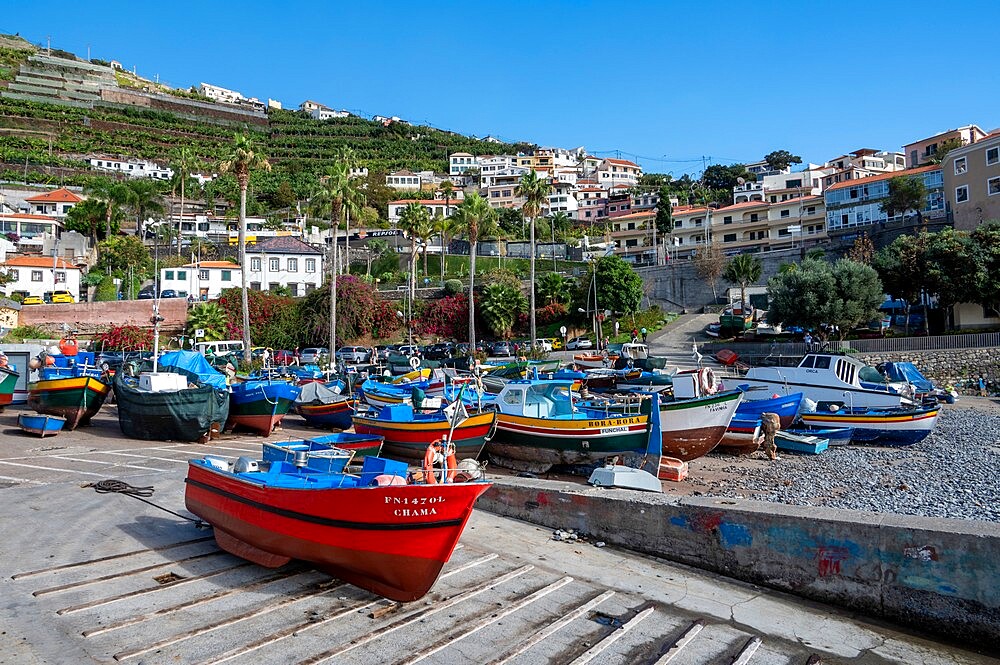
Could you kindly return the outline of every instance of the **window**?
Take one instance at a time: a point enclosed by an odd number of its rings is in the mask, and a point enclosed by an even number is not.
[[[312,273],[316,272],[316,260],[311,258],[305,260],[305,271],[308,273]]]
[[[750,222],[755,222],[759,221],[758,214],[759,213],[751,213],[750,218]]]
[[[209,280],[210,278],[209,270],[205,269],[201,269],[203,270],[199,270],[199,280]]]
[[[298,260],[295,258],[288,258],[287,261],[287,270],[290,272],[298,272]]]
[[[65,284],[66,282],[66,271],[54,271],[54,280],[56,284],[62,283]]]
[[[1000,195],[1000,176],[988,179],[987,184],[987,190],[989,196]]]
[[[793,188],[797,188],[802,186],[802,182],[801,177],[800,179],[786,180],[785,187],[789,189]]]
[[[959,175],[965,173],[967,170],[967,157],[961,157],[955,159],[954,166],[954,174]]]
[[[955,199],[956,203],[963,203],[968,201],[969,195],[968,186],[963,185],[955,189]]]
[[[43,282],[43,272],[34,270],[31,273],[31,282]]]
[[[261,283],[259,282],[250,282],[249,287],[250,289],[255,291],[259,291],[261,287]]]
[[[15,269],[7,269],[6,273],[12,281],[19,281],[19,270]]]
[[[279,289],[281,285],[279,283],[275,282],[271,282],[268,286],[268,291],[273,291]]]
[[[723,238],[723,242],[736,242],[737,238],[737,234],[733,233],[731,234],[725,234]]]
[[[280,271],[280,258],[269,258],[269,271],[274,272]]]
[[[253,272],[259,272],[261,269],[261,264],[262,262],[260,258],[251,258],[250,263],[250,270]]]
[[[221,281],[226,282],[232,281],[231,275],[232,271],[230,270],[221,270]]]
[[[1000,146],[986,150],[986,165],[992,165],[997,164],[1000,160]]]
[[[723,224],[730,224],[734,221],[733,220],[732,216],[724,216],[723,220]]]
[[[167,280],[174,280],[174,271],[170,270],[166,270],[165,273],[164,279]]]
[[[815,360],[815,369],[829,369],[830,363],[830,357],[826,356],[817,356]]]
[[[522,403],[523,391],[519,390],[509,390],[504,397],[504,403],[512,405],[518,405]]]
[[[780,217],[785,218],[789,217],[790,215],[790,211],[786,209],[787,210],[784,210],[780,211]]]
[[[810,215],[815,214],[816,210],[815,206],[811,206],[807,208],[806,212]]]

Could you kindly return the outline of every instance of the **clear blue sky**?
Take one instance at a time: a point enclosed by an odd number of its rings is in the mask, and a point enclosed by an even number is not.
[[[144,76],[183,87],[208,82],[295,107],[306,98],[365,114],[391,115],[464,133],[567,147],[585,145],[592,153],[633,157],[649,172],[699,172],[703,155],[713,162],[751,161],[781,147],[816,163],[860,147],[897,150],[906,142],[973,122],[988,130],[1000,126],[1000,87],[996,79],[1000,57],[1000,2],[880,0],[828,2],[500,2],[324,2],[186,2],[120,2],[80,3],[12,0],[0,15],[0,30],[69,51],[120,62]]]

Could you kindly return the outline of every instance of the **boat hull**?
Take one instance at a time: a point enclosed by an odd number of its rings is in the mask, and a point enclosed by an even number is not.
[[[9,367],[0,367],[0,408],[12,403],[17,381],[20,375],[18,372]]]
[[[745,394],[737,410],[737,416],[741,418],[758,418],[764,413],[774,413],[778,415],[783,430],[791,427],[800,407],[803,393],[799,392],[777,397],[770,397],[762,399],[755,399],[753,393]]]
[[[786,380],[777,368],[754,368],[756,373],[752,379],[749,375],[740,378],[735,382],[742,387],[746,384],[750,389],[760,389],[768,394],[789,395],[800,391],[806,398],[816,402],[832,401],[837,402],[845,402],[857,408],[877,408],[881,409],[900,408],[904,403],[904,396],[886,391],[845,386],[829,386],[813,385]]]
[[[309,426],[316,427],[330,427],[342,429],[350,428],[357,403],[354,398],[346,398],[327,404],[296,404],[295,411],[306,421]]]
[[[937,408],[902,410],[895,412],[849,413],[805,413],[800,416],[803,423],[807,426],[829,428],[855,428],[851,438],[853,443],[869,443],[893,446],[903,446],[912,445],[926,438],[934,428],[939,412]]]
[[[749,454],[757,450],[759,446],[761,425],[759,418],[740,418],[738,411],[731,422],[718,446],[719,451],[732,454]]]
[[[111,389],[109,385],[93,377],[81,376],[41,380],[29,384],[27,405],[38,413],[58,416],[67,420],[64,429],[72,431],[79,426],[88,424],[93,416],[99,411]]]
[[[285,381],[250,381],[233,385],[230,397],[229,415],[225,427],[231,429],[242,427],[255,431],[264,436],[269,436],[280,423],[291,408],[302,388]]]
[[[832,428],[814,427],[803,425],[796,425],[785,430],[793,434],[807,436],[815,436],[827,439],[830,446],[846,445],[851,443],[854,433],[854,427],[838,427]]]
[[[17,419],[18,426],[24,431],[41,437],[57,435],[65,425],[66,420],[58,416],[46,415],[40,415],[21,413]]]
[[[312,563],[318,568],[359,587],[402,603],[417,600],[429,591],[454,550],[477,499],[490,485],[479,483],[321,489],[291,489],[271,487],[250,482],[191,461],[186,482],[185,503],[188,510],[213,525],[220,548],[268,567],[277,567],[295,559]]]
[[[641,454],[646,451],[649,437],[649,418],[648,414],[620,415],[569,420],[539,418],[510,414],[499,414],[497,418],[497,432],[487,444],[486,451],[498,464],[542,472],[557,464],[592,464],[613,456],[635,453]]]
[[[723,438],[736,411],[741,402],[742,394],[738,391],[730,391],[714,395],[678,401],[660,403],[660,414],[662,437],[662,455],[688,461],[704,456],[718,445]]]
[[[119,422],[122,433],[131,438],[162,441],[168,440],[206,442],[221,431],[228,418],[229,408],[229,393],[209,386],[182,390],[156,393],[141,391],[126,383],[120,374],[115,377],[114,387],[118,408]]]
[[[382,452],[383,456],[411,463],[422,463],[429,444],[448,435],[451,431],[450,422],[445,418],[437,420],[392,421],[366,416],[354,416],[352,419],[356,433],[384,437]],[[481,454],[486,438],[493,427],[496,417],[494,412],[488,411],[483,413],[473,414],[456,426],[451,436],[458,458],[476,458]]]

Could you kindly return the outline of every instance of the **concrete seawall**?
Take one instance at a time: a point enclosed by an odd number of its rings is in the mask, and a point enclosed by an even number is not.
[[[621,490],[604,490],[561,482],[503,478],[478,501],[479,508],[553,528],[572,529],[609,543],[887,619],[994,650],[1000,649],[1000,586],[996,582],[1000,550],[1000,524],[960,520],[912,517],[717,498],[670,499],[661,495]]]

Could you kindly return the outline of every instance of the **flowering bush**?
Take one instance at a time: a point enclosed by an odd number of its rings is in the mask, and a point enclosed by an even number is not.
[[[276,295],[262,291],[248,290],[248,303],[251,339],[251,344],[279,348],[293,348],[301,344],[302,330],[298,304],[294,298]],[[218,301],[226,316],[225,335],[227,339],[241,339],[243,333],[241,292],[240,288],[231,288],[223,291]]]
[[[563,320],[568,316],[568,310],[565,304],[557,302],[536,309],[536,324],[543,325]]]
[[[152,329],[146,329],[131,325],[112,326],[108,329],[94,336],[95,348],[102,350],[148,350],[153,348],[154,335]]]
[[[466,339],[468,332],[468,319],[469,315],[468,298],[464,292],[454,295],[427,302],[416,318],[415,330],[418,334],[423,335],[455,339]]]
[[[382,300],[374,286],[352,275],[340,275],[337,282],[337,342],[360,340],[366,338],[388,338],[399,328],[395,305]],[[300,302],[301,334],[307,337],[310,343],[322,344],[328,342],[330,329],[330,302],[329,283],[325,283],[322,287],[310,293]]]

